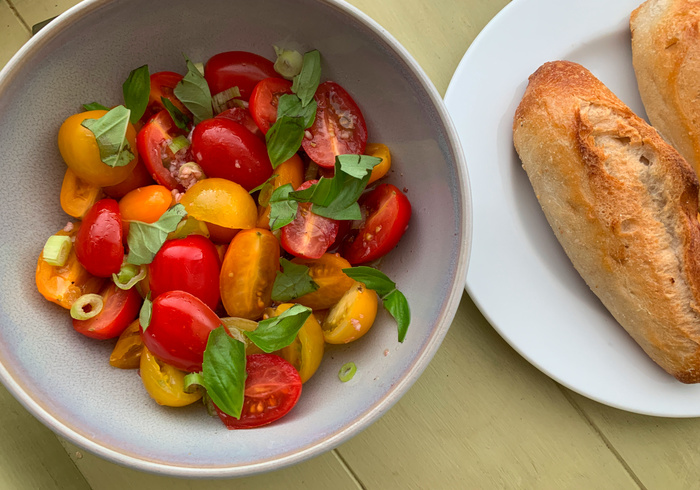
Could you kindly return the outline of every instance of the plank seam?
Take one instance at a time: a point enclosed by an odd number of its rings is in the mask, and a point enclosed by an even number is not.
[[[32,32],[30,27],[23,18],[10,0],[5,0],[5,2],[13,14],[18,20],[27,32],[27,33],[31,34],[31,32]]]
[[[599,427],[595,423],[575,400],[571,395],[570,391],[564,387],[556,383],[557,386],[567,400],[588,424],[598,435],[610,451],[641,490],[647,490],[647,488],[633,470],[613,444]]]
[[[337,449],[334,449],[331,451],[336,458],[349,476],[351,477],[359,489],[363,490],[367,490],[367,488],[360,478],[350,466]]]

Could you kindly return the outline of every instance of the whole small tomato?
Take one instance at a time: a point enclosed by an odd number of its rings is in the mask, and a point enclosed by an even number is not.
[[[139,221],[147,223],[154,223],[167,211],[172,203],[173,199],[171,192],[168,188],[162,185],[150,185],[135,189],[126,194],[119,202],[119,208],[123,224],[123,230],[124,236],[128,236],[129,228],[129,221]]]
[[[213,310],[217,307],[220,298],[219,287],[219,278],[220,266],[218,252],[213,243],[205,237],[200,235],[190,235],[184,238],[167,241],[156,254],[152,262],[149,266],[149,279],[151,292],[154,298],[168,291],[179,290],[189,292],[201,300]]]
[[[102,277],[108,277],[120,270],[124,256],[124,250],[122,242],[122,223],[117,201],[107,198],[99,201],[88,211],[76,236],[75,245],[76,255],[78,259],[88,272],[95,276]]]

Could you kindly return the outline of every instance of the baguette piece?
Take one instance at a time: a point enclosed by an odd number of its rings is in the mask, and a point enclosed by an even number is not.
[[[700,175],[700,34],[698,26],[700,19],[700,3],[696,0],[648,0],[631,13],[630,26],[632,37],[633,64],[641,97],[651,124],[678,150]]]
[[[592,290],[617,320],[652,359],[684,384],[700,382],[700,224],[698,220],[698,179],[689,164],[644,121],[636,115],[583,66],[570,62],[558,61],[544,64],[530,77],[528,87],[515,115],[513,129],[514,144],[549,223],[574,266]]]

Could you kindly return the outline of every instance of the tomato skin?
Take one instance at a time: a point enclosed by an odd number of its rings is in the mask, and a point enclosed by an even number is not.
[[[75,244],[76,254],[78,259],[88,272],[95,276],[102,277],[110,277],[112,273],[119,273],[124,257],[124,250],[122,242],[122,226],[118,203],[112,199],[107,198],[99,201],[88,211],[76,236]]]
[[[257,137],[265,141],[265,136],[256,123],[251,114],[248,110],[241,107],[234,107],[225,110],[215,116],[215,118],[222,118],[231,120],[242,125]]]
[[[172,203],[173,198],[171,192],[167,187],[160,185],[152,185],[137,188],[126,194],[119,202],[119,208],[122,220],[123,233],[125,240],[128,235],[129,229],[129,221],[135,220],[147,223],[154,223],[167,211]]]
[[[318,105],[315,121],[309,130],[313,138],[304,138],[302,144],[304,150],[310,158],[320,166],[331,168],[335,166],[335,156],[343,154],[363,154],[366,148],[367,136],[366,124],[361,111],[350,95],[337,83],[328,81],[320,84],[314,97]]]
[[[193,295],[184,291],[168,291],[155,298],[152,305],[152,312],[150,324],[146,329],[141,328],[141,335],[147,349],[162,361],[178,369],[190,372],[201,371],[204,352],[210,332],[218,327],[221,323],[218,316],[203,302]]]
[[[263,57],[253,53],[242,51],[230,51],[217,54],[208,60],[205,66],[204,75],[213,96],[235,86],[239,88],[242,100],[248,100],[256,84],[266,78],[279,76],[274,69],[273,62]]]
[[[102,311],[94,317],[87,320],[73,320],[73,328],[78,332],[89,337],[102,340],[118,337],[138,315],[141,304],[141,298],[136,289],[122,290],[110,281],[101,291],[104,303]]]
[[[225,118],[214,118],[200,122],[195,128],[192,135],[192,153],[196,161],[208,177],[217,177],[227,179],[239,184],[249,191],[266,181],[272,174],[272,166],[268,157],[266,145],[242,125]]]
[[[361,198],[360,205],[366,218],[356,235],[350,237],[343,245],[340,253],[353,265],[369,262],[381,257],[391,251],[397,244],[407,229],[411,214],[411,206],[407,197],[397,188],[390,184],[381,184],[370,193]]]
[[[164,152],[169,153],[167,147],[170,141],[176,136],[181,133],[174,124],[167,111],[163,110],[150,119],[137,134],[136,139],[136,146],[144,164],[152,177],[155,181],[171,190],[176,189],[181,192],[184,192],[185,188],[181,185],[164,165],[162,156]]]
[[[220,298],[219,287],[219,278],[220,266],[218,252],[213,243],[205,237],[200,235],[190,235],[184,238],[167,241],[156,254],[153,261],[149,266],[149,280],[152,297],[156,297],[168,291],[179,290],[189,292],[201,300],[212,310],[216,309]]]
[[[279,98],[285,94],[291,94],[292,82],[281,78],[274,77],[262,80],[254,88],[250,98],[250,112],[255,122],[262,132],[266,134],[277,118],[277,114]]]
[[[255,428],[274,422],[288,413],[298,401],[302,388],[301,379],[297,371],[289,362],[273,354],[253,354],[246,357],[246,366],[247,376],[245,384],[245,395],[241,417],[237,419],[224,413],[217,407],[217,413],[219,417],[229,430]]]

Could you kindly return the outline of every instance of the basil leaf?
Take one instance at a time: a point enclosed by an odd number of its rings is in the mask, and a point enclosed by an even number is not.
[[[364,284],[367,288],[375,290],[380,297],[384,297],[392,292],[396,289],[396,285],[390,278],[380,271],[371,267],[365,266],[358,266],[354,267],[342,269],[342,270],[347,276],[355,280]]]
[[[407,332],[411,317],[408,302],[402,292],[396,289],[383,298],[383,304],[386,309],[396,320],[398,329],[398,338],[399,342],[403,342]]]
[[[170,100],[165,97],[161,97],[161,101],[166,110],[167,110],[176,126],[181,129],[186,130],[191,121],[189,117],[173,104]]]
[[[304,54],[301,72],[293,79],[292,91],[300,98],[303,106],[308,105],[310,101],[314,96],[320,82],[321,70],[321,57],[318,50],[314,50]]]
[[[273,169],[293,156],[301,146],[304,136],[305,129],[303,117],[284,116],[278,117],[276,121],[266,134],[266,143],[268,153]]]
[[[246,369],[245,344],[229,336],[224,327],[220,326],[209,334],[206,348],[203,357],[203,376],[208,395],[220,410],[227,414],[236,418],[240,418],[244,401],[245,381],[247,376]]]
[[[277,174],[272,174],[267,180],[258,186],[254,188],[249,191],[249,194],[252,194],[258,191],[260,191],[276,177],[279,175]]]
[[[123,94],[125,105],[131,112],[130,121],[133,123],[137,122],[144,114],[148,105],[150,92],[150,77],[148,65],[144,65],[131,71],[127,79],[122,86]]]
[[[277,117],[287,116],[292,117],[302,117],[303,119],[304,129],[310,128],[313,124],[316,116],[317,104],[315,100],[312,100],[308,105],[303,106],[298,96],[291,94],[283,94],[279,99]]]
[[[313,311],[310,308],[297,304],[285,311],[279,316],[265,320],[259,322],[257,328],[253,331],[244,331],[243,333],[257,346],[266,353],[270,353],[281,349],[287,346],[293,342],[301,328]]]
[[[339,155],[335,158],[339,161],[342,170],[347,174],[352,176],[358,179],[362,179],[368,171],[371,175],[371,170],[383,160],[381,158],[364,155],[345,154],[343,155]]]
[[[155,255],[160,249],[166,240],[169,233],[174,231],[184,215],[186,214],[186,210],[182,204],[177,204],[167,211],[154,223],[146,223],[138,221],[130,221],[129,232],[127,239],[129,250],[127,262],[136,265],[142,265],[151,263]]]
[[[90,130],[94,135],[96,139],[100,154],[100,158],[102,162],[111,167],[120,167],[129,164],[135,157],[131,152],[126,136],[129,123],[130,111],[121,105],[112,109],[98,119],[86,119],[80,124],[84,127]]]
[[[139,322],[142,329],[144,332],[149,327],[152,315],[152,302],[150,299],[152,293],[149,292],[142,305],[139,315]]]
[[[362,213],[359,204],[356,202],[344,209],[333,206],[326,207],[315,205],[312,208],[313,213],[317,214],[317,215],[341,221],[342,220],[349,220],[349,221],[362,219]]]
[[[209,87],[205,79],[202,74],[192,62],[185,56],[188,69],[187,73],[184,77],[176,86],[174,90],[174,94],[185,106],[193,114],[195,124],[213,117],[212,99]]]
[[[313,281],[309,273],[309,267],[301,264],[295,264],[284,258],[280,258],[280,263],[283,269],[283,272],[278,271],[272,288],[272,300],[279,302],[286,302],[317,290],[320,286]]]
[[[293,190],[292,184],[286,184],[274,190],[269,200],[270,208],[270,218],[269,223],[272,231],[276,230],[292,222],[296,217],[298,206],[297,202],[289,199],[289,195]]]
[[[96,102],[94,102],[87,104],[83,104],[83,107],[86,111],[101,110],[109,111],[109,108],[101,104]]]

